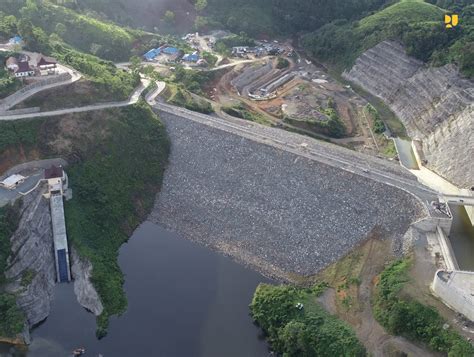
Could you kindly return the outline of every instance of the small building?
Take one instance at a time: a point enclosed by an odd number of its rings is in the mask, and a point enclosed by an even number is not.
[[[180,50],[178,48],[172,47],[164,47],[162,50],[163,53],[169,55],[176,55],[178,54]]]
[[[22,37],[18,35],[17,35],[13,37],[9,39],[9,40],[8,44],[11,45],[18,45],[22,44]]]
[[[194,62],[194,63],[198,62],[200,58],[197,52],[195,52],[191,54],[185,54],[183,57],[183,61],[188,62]]]
[[[145,60],[150,61],[152,61],[161,54],[161,49],[157,48],[153,49],[144,54],[144,56]]]
[[[7,69],[13,72],[15,72],[18,68],[18,59],[15,57],[9,57],[6,61],[6,65]]]
[[[242,56],[248,53],[249,47],[247,46],[237,46],[232,48],[232,55],[235,56]]]
[[[45,70],[52,69],[56,68],[57,64],[57,62],[54,58],[41,55],[39,55],[36,61],[36,66],[41,70]]]
[[[62,190],[67,183],[67,179],[64,171],[62,166],[56,166],[52,165],[52,166],[44,171],[44,177],[48,182],[48,188],[49,194],[59,194],[63,195],[64,191]]]
[[[35,73],[36,72],[32,69],[27,61],[22,61],[24,62],[18,62],[18,67],[14,72],[15,77],[20,78],[20,77],[24,77],[33,76]]]
[[[14,189],[26,179],[27,178],[23,176],[18,174],[14,174],[6,178],[2,181],[0,181],[0,187],[3,187],[7,189],[12,190]]]

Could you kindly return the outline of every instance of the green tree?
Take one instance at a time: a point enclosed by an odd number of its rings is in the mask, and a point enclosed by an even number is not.
[[[165,13],[164,17],[164,21],[169,24],[174,24],[175,20],[175,13],[173,11],[167,10]]]
[[[207,0],[196,0],[195,5],[195,7],[196,11],[200,12],[204,10],[207,6]]]
[[[141,67],[141,59],[137,56],[132,56],[129,61],[130,61],[130,68],[134,73],[138,72]]]
[[[61,38],[67,31],[67,27],[62,23],[57,23],[55,27],[55,33],[59,35]]]

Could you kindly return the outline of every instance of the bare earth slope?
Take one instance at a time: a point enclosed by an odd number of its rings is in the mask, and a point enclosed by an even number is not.
[[[474,166],[471,161],[474,154],[474,83],[460,76],[455,66],[449,65],[437,68],[429,68],[422,63],[408,56],[402,46],[394,42],[384,41],[360,56],[351,70],[343,75],[349,80],[384,100],[401,120],[412,138],[422,140],[424,153],[428,162],[427,166],[459,187],[466,188],[474,185]]]
[[[162,112],[161,117],[166,123],[172,142],[172,150],[162,189],[150,219],[191,239],[212,247],[230,255],[242,262],[250,264],[267,274],[283,278],[291,278],[291,274],[310,275],[344,255],[365,238],[377,225],[390,237],[401,237],[418,215],[420,207],[416,199],[402,190],[317,162],[196,122]]]

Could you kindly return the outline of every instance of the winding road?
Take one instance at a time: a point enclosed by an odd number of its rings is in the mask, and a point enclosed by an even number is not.
[[[129,106],[130,105],[137,103],[140,96],[150,82],[150,81],[146,79],[142,79],[140,86],[137,87],[128,100],[124,101],[116,102],[103,103],[94,105],[90,105],[81,107],[77,107],[34,113],[20,114],[8,115],[8,112],[2,113],[0,115],[0,121],[16,120],[21,119],[35,118],[55,116],[60,115],[98,110],[105,109]],[[159,93],[157,93],[156,89],[153,93],[153,101]],[[165,88],[161,85],[162,90]]]

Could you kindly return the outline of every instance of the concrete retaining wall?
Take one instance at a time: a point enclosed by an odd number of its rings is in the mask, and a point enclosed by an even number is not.
[[[454,271],[450,272],[442,270],[438,270],[436,273],[431,287],[434,294],[440,298],[446,305],[465,316],[472,321],[474,321],[474,297],[471,293],[474,289],[474,272]]]
[[[472,225],[474,226],[474,206],[467,206],[466,204],[465,208]],[[462,195],[469,196],[473,196],[474,198],[474,191],[473,191],[466,189],[462,189],[461,192]]]
[[[450,241],[440,226],[437,226],[437,234],[442,256],[443,256],[446,266],[448,270],[458,270],[459,266],[456,258]]]
[[[432,232],[436,233],[438,227],[441,227],[443,231],[446,235],[450,233],[452,222],[452,218],[429,217],[420,220],[414,223],[413,222],[413,227],[420,230],[424,232]]]

